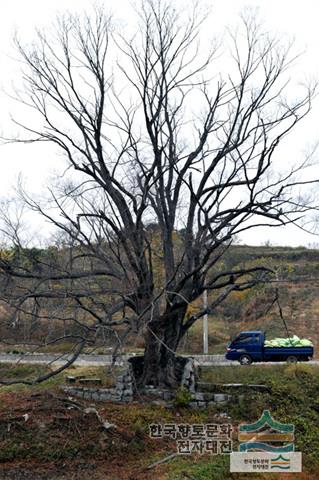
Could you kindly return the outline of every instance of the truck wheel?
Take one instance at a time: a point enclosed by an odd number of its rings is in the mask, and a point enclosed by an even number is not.
[[[292,355],[291,355],[287,357],[287,362],[291,363],[295,363],[299,360],[298,359],[296,356]]]
[[[240,356],[239,361],[241,365],[248,365],[252,363],[252,358],[248,355],[245,354]]]

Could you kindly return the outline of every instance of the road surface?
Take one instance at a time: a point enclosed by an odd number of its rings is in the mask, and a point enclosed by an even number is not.
[[[58,354],[39,354],[32,353],[28,354],[0,354],[0,363],[13,363],[36,364],[52,364],[56,366],[64,364],[68,360],[68,355]],[[80,355],[74,363],[74,365],[81,366],[97,366],[112,365],[112,355],[95,355],[83,354],[85,355]],[[193,355],[199,366],[226,366],[239,365],[238,361],[229,361],[225,360],[224,355]],[[132,353],[128,356],[124,356],[115,363],[120,366],[129,357],[133,355]],[[261,362],[252,365],[276,364],[285,363],[287,362]],[[308,362],[299,362],[315,365],[319,365],[319,360],[313,360]]]

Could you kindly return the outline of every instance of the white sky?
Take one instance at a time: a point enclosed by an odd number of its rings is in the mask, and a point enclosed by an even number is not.
[[[314,76],[319,79],[319,30],[318,26],[319,10],[319,2],[315,0],[216,0],[212,2],[212,30],[223,32],[226,25],[234,24],[239,12],[246,6],[258,7],[260,16],[271,31],[296,38],[296,50],[306,52],[300,60],[294,74],[299,77],[302,72],[307,79]],[[4,0],[1,5],[0,26],[0,82],[3,88],[8,91],[11,85],[19,76],[19,65],[13,59],[12,37],[15,30],[19,31],[19,37],[31,40],[35,26],[47,26],[54,18],[57,13],[67,10],[74,11],[88,10],[93,3],[89,0]],[[10,195],[20,172],[25,177],[31,190],[36,192],[45,186],[54,170],[60,171],[62,161],[51,145],[38,144],[33,146],[17,145],[0,146],[0,199]],[[284,153],[289,161],[297,160],[319,137],[319,97],[315,102],[312,113],[291,137]],[[319,243],[319,237],[306,234],[293,227],[282,229],[270,229],[251,232],[242,238],[245,243],[256,244],[270,240],[273,244],[298,245],[307,245],[314,242]],[[8,118],[10,112],[24,113],[21,108],[0,91],[0,133],[10,135],[12,131]],[[106,8],[111,8],[116,18],[128,23],[132,17],[130,13],[131,2],[127,0],[110,0],[105,2]],[[210,5],[210,1],[198,0],[205,6]],[[175,0],[177,5],[183,5],[183,0]]]

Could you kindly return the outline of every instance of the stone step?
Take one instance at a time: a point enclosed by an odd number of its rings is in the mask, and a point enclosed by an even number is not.
[[[66,376],[65,378],[67,383],[75,383],[80,380],[84,378],[87,378],[83,375],[79,375],[77,376]]]
[[[216,391],[216,386],[214,383],[202,382],[197,382],[196,386],[196,390],[200,391],[201,392],[212,392]]]
[[[198,391],[205,392],[228,391],[247,391],[251,390],[260,391],[269,391],[271,390],[269,386],[260,384],[242,384],[232,383],[224,384],[218,383],[198,382],[196,390]]]
[[[79,378],[79,383],[80,383],[84,385],[100,385],[102,384],[102,380],[99,378],[81,378],[80,380]]]

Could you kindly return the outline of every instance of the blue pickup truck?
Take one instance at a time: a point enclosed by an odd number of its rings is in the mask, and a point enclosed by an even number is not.
[[[312,359],[314,351],[312,346],[300,346],[278,347],[265,347],[264,345],[266,337],[264,332],[260,331],[244,331],[239,334],[228,346],[225,356],[227,360],[238,360],[243,365],[248,365],[254,362],[281,361],[295,362],[300,361],[307,361]]]

